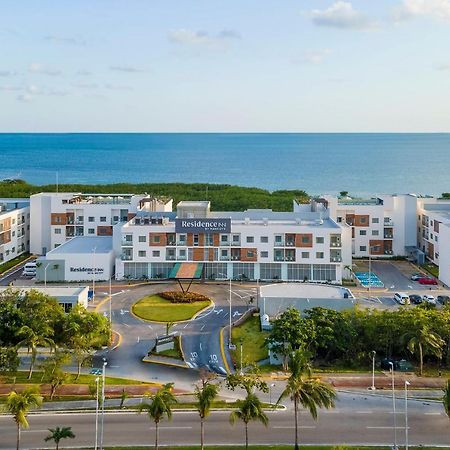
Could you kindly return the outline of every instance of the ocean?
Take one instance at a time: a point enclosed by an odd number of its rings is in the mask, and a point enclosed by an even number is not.
[[[20,178],[34,184],[55,184],[58,173],[59,183],[97,183],[101,184],[121,182],[196,182],[219,183],[261,187],[269,190],[302,189],[312,194],[336,193],[345,190],[354,195],[381,193],[417,193],[434,195],[450,191],[450,134],[285,134],[201,133],[195,134],[123,133],[87,133],[83,134],[0,134],[0,179]]]

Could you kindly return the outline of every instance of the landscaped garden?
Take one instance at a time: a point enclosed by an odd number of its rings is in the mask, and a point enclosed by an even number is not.
[[[149,296],[143,298],[133,305],[132,310],[135,315],[140,318],[145,320],[157,322],[178,322],[192,319],[198,313],[212,304],[212,300],[202,294],[192,293],[174,292],[171,291],[167,292],[163,292]]]

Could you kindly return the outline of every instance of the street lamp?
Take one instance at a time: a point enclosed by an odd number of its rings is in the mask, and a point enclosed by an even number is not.
[[[95,380],[96,384],[96,405],[95,424],[95,443],[94,450],[97,450],[98,444],[98,423],[99,403],[99,381],[101,380],[97,376]]]
[[[231,305],[232,291],[232,286],[231,281],[232,283],[231,274],[230,277],[227,274],[221,273],[219,271],[218,275],[223,276],[226,278],[229,278],[229,330],[228,347],[230,350],[232,347],[231,333],[232,331],[232,309]]]
[[[368,287],[369,299],[371,295],[372,273],[371,264],[372,263],[371,256],[371,251],[374,250],[378,249],[380,247],[379,245],[375,245],[371,246],[369,240],[369,281],[368,279],[369,285]]]
[[[375,363],[376,351],[373,350],[371,353],[372,355],[372,386],[368,389],[372,390],[376,390],[375,383]]]
[[[409,446],[408,433],[408,413],[407,402],[408,398],[407,396],[408,392],[408,388],[407,388],[410,384],[410,382],[405,380],[405,385],[404,383],[405,391],[405,450],[408,450]]]
[[[395,392],[395,382],[394,367],[394,363],[391,361],[389,361],[389,365],[391,366],[392,390],[393,412],[393,416],[394,436],[394,445],[392,449],[397,450],[397,436],[396,417],[396,413]]]
[[[105,400],[105,374],[107,362],[106,360],[103,361],[102,376],[102,407],[101,424],[100,445],[100,450],[103,450],[104,427],[104,420]]]
[[[269,384],[269,403],[271,406],[272,408],[272,388],[276,386],[275,383],[271,383],[273,384]]]

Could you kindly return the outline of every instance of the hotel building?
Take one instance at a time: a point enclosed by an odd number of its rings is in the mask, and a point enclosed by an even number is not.
[[[0,264],[5,263],[25,253],[29,252],[30,248],[30,208],[28,199],[15,199],[10,198],[6,199],[0,199]]]

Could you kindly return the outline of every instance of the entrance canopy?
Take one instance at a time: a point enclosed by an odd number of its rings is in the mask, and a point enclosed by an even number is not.
[[[193,280],[201,277],[203,269],[203,263],[176,263],[175,265],[169,274],[169,278],[177,280],[183,292],[183,293],[187,293],[189,290]],[[186,290],[182,287],[181,280],[190,280],[188,287]]]

